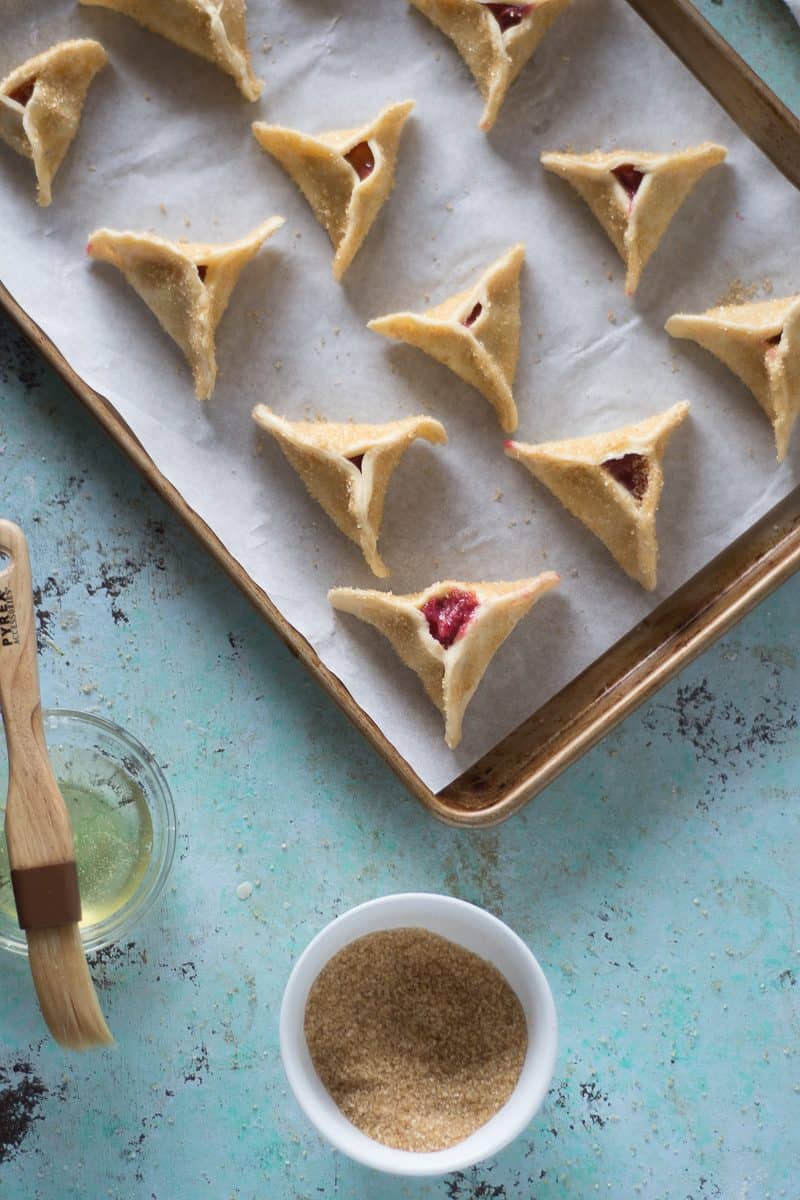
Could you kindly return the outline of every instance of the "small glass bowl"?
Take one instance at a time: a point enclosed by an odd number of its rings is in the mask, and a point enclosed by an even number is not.
[[[86,953],[95,952],[128,936],[161,894],[173,862],[176,842],[176,814],[169,786],[153,756],[135,737],[105,719],[72,710],[46,710],[43,715],[45,737],[54,773],[61,786],[94,785],[124,804],[130,801],[126,794],[126,787],[143,799],[148,811],[152,828],[151,846],[146,866],[130,894],[119,907],[94,923],[82,924],[80,932]],[[0,949],[19,955],[27,955],[27,938],[16,922],[0,909]],[[0,836],[7,788],[8,763],[3,741],[0,735]],[[80,871],[81,855],[77,854]]]

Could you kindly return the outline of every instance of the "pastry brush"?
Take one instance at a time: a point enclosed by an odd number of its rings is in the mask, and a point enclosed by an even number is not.
[[[0,582],[0,704],[8,749],[9,777],[5,830],[14,893],[20,925],[26,933],[30,966],[42,1013],[55,1040],[69,1049],[83,1049],[112,1042],[89,972],[79,932],[81,909],[71,824],[67,809],[52,770],[45,742],[38,679],[31,571],[26,538],[13,523],[0,519],[0,560]]]

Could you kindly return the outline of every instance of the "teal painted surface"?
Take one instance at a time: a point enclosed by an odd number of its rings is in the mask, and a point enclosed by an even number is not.
[[[800,92],[800,28],[786,5],[780,0],[694,0],[696,6],[761,77],[766,80],[785,103],[797,111]]]
[[[172,783],[181,824],[178,861],[164,902],[128,943],[100,956],[93,969],[118,1046],[97,1056],[67,1057],[45,1040],[23,967],[0,962],[0,1194],[3,1200],[199,1200],[332,1200],[553,1200],[568,1197],[758,1200],[800,1197],[800,938],[798,884],[800,579],[791,582],[508,825],[480,834],[455,833],[429,820],[60,384],[7,326],[0,323],[0,510],[23,523],[32,540],[46,703],[101,712],[132,730],[154,751]],[[400,1183],[364,1172],[320,1144],[286,1092],[277,1052],[276,1015],[284,981],[297,953],[330,916],[374,895],[407,888],[445,890],[483,904],[509,921],[533,948],[551,979],[560,1014],[561,1046],[556,1078],[545,1108],[524,1136],[495,1161],[446,1180]],[[718,25],[774,59],[766,75],[800,109],[793,31],[770,2],[707,4]],[[234,892],[243,879],[257,885],[245,903]]]

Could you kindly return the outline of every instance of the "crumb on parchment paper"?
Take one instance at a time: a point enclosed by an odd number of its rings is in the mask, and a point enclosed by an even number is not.
[[[727,288],[723,294],[717,298],[712,307],[739,304],[755,301],[761,293],[763,298],[771,296],[774,289],[772,280],[765,276],[760,282],[746,283],[739,277],[735,277],[729,283]]]

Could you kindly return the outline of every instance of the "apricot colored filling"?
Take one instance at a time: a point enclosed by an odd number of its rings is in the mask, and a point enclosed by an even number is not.
[[[361,142],[352,148],[344,157],[353,168],[361,181],[369,177],[375,168],[375,159],[368,142]]]
[[[520,24],[524,18],[530,11],[533,5],[524,5],[501,3],[488,3],[484,6],[489,9],[496,20],[502,33]]]
[[[646,456],[634,453],[630,453],[617,458],[610,459],[602,463],[603,468],[634,497],[637,502],[641,501],[646,493],[649,481],[649,463]]]
[[[464,632],[479,604],[477,597],[472,593],[465,592],[459,589],[455,589],[445,595],[431,598],[422,606],[421,610],[427,621],[431,636],[445,648],[449,648],[460,635]]]
[[[33,79],[19,86],[19,87],[9,94],[9,98],[15,101],[24,107],[28,103],[32,96],[37,81]]]
[[[483,307],[481,303],[477,302],[467,316],[460,322],[466,327],[470,327],[477,321],[483,311]]]
[[[612,173],[626,192],[631,202],[633,201],[639,189],[644,178],[645,173],[637,169],[631,164],[623,164],[613,170]]]

